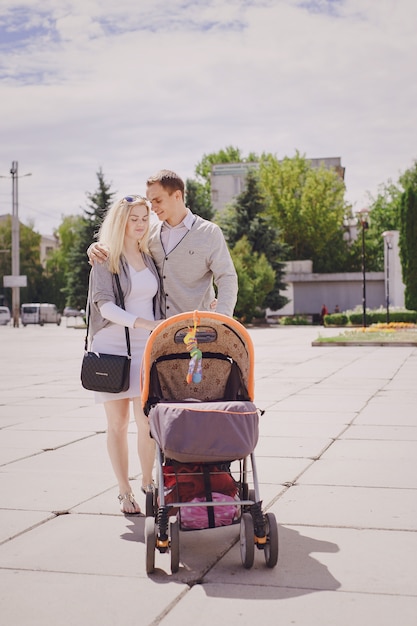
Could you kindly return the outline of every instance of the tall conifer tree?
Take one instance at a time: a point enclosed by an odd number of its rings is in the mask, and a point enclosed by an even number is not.
[[[66,302],[68,306],[85,308],[88,289],[88,281],[90,269],[86,252],[88,247],[96,238],[103,219],[113,200],[114,192],[110,192],[110,185],[105,182],[104,175],[101,169],[97,172],[98,184],[98,189],[93,193],[87,193],[88,206],[84,211],[84,215],[78,224],[73,246],[68,254],[68,270],[66,278],[66,286],[64,290],[66,297]]]
[[[400,255],[402,267],[403,280],[405,287],[405,305],[407,309],[413,310],[417,310],[417,248],[416,244],[417,240],[417,161],[414,170],[408,170],[401,180],[404,187],[404,191],[401,197],[400,206],[400,217],[401,221],[400,240]]]
[[[266,212],[266,202],[260,188],[258,175],[255,169],[250,168],[246,177],[246,185],[244,191],[237,197],[232,206],[227,209],[225,215],[218,219],[229,245],[232,248],[245,236],[251,248],[254,253],[264,254],[275,274],[274,285],[272,289],[266,296],[261,306],[276,310],[282,308],[289,300],[280,293],[287,287],[283,281],[284,269],[284,261],[286,257],[286,246],[280,242],[279,231],[272,223]]]

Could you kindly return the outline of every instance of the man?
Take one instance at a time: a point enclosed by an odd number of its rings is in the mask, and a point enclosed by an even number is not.
[[[191,213],[184,203],[184,183],[178,175],[169,170],[162,170],[147,180],[147,197],[160,221],[150,226],[149,249],[157,267],[161,280],[161,308],[163,317],[169,317],[186,311],[199,310],[211,310],[214,297],[213,280],[218,289],[216,311],[226,315],[232,316],[237,297],[238,286],[236,272],[221,229],[213,223]],[[90,261],[104,261],[108,252],[96,242],[88,250]]]

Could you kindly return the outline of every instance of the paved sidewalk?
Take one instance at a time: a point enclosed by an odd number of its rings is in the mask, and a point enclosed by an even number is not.
[[[257,551],[252,570],[242,568],[237,540],[239,526],[181,534],[181,567],[177,575],[171,575],[169,556],[156,554],[157,571],[150,577],[145,574],[144,517],[124,517],[118,512],[117,489],[106,451],[104,411],[78,383],[84,333],[78,327],[30,326],[24,328],[0,327],[1,360],[0,365],[0,623],[15,626],[153,625],[176,626],[250,625],[254,623],[307,626],[415,626],[417,614],[417,347],[311,347],[319,333],[335,334],[334,330],[306,327],[258,328],[250,331],[255,345],[256,404],[267,411],[261,419],[261,435],[256,454],[263,507],[275,513],[279,524],[280,556],[276,569],[266,569],[262,553]],[[135,452],[135,427],[131,425],[131,471],[141,507],[139,466]]]

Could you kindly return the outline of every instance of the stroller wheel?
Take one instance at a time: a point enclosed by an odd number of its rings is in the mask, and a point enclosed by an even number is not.
[[[276,520],[275,515],[271,513],[265,513],[265,530],[267,538],[267,543],[265,544],[264,551],[265,559],[267,567],[272,568],[276,566],[278,559],[279,548],[278,533],[278,528]]]
[[[147,491],[146,494],[146,507],[145,509],[146,513],[146,517],[154,517],[155,515],[154,502],[154,495],[153,491]]]
[[[155,568],[155,558],[156,536],[156,532],[155,521],[153,517],[145,517],[145,528],[144,532],[145,536],[146,562],[146,571],[148,575],[153,572]]]
[[[242,564],[246,569],[250,569],[253,565],[254,561],[254,525],[252,516],[249,512],[244,512],[241,517],[240,526],[240,548]]]
[[[171,516],[169,525],[170,533],[170,543],[171,565],[171,573],[177,573],[179,569],[180,557],[179,534],[179,522],[177,517]]]

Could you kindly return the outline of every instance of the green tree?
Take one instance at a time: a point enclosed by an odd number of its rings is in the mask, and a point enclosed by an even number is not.
[[[337,173],[324,167],[312,168],[308,160],[297,152],[294,158],[285,158],[280,162],[272,155],[263,155],[260,164],[260,181],[269,206],[268,212],[281,232],[283,241],[289,246],[292,260],[312,259],[315,272],[325,272],[340,271],[344,266],[348,252],[347,244],[343,238],[343,219],[347,209],[344,199],[345,185]]]
[[[20,248],[20,274],[27,276],[27,287],[21,288],[20,295],[20,302],[43,301],[44,279],[42,266],[40,260],[40,249],[41,235],[35,231],[31,225],[20,224],[19,230]],[[0,223],[0,248],[2,252],[0,255],[0,276],[11,275],[11,262],[12,220],[10,215],[4,221]],[[11,304],[11,289],[5,288],[5,299]]]
[[[369,271],[384,271],[384,245],[382,235],[383,231],[396,230],[400,230],[400,208],[401,188],[390,181],[386,184],[380,185],[377,197],[373,199],[370,195],[369,214],[369,228],[366,232],[366,264]],[[350,265],[347,266],[347,271],[352,271],[360,269],[361,247],[361,235],[359,226],[359,237],[353,244],[350,250]]]
[[[390,181],[386,184],[379,185],[378,196],[374,199],[371,195],[370,210],[370,215],[371,225],[375,227],[376,232],[379,234],[387,230],[400,230],[400,203],[402,190],[399,186]]]
[[[186,204],[192,212],[209,221],[213,219],[214,213],[211,202],[210,190],[207,185],[191,179],[187,179],[186,184],[186,189],[185,193],[186,199]]]
[[[283,280],[284,270],[284,262],[287,252],[286,246],[280,242],[279,231],[273,224],[266,211],[266,202],[261,190],[257,171],[251,167],[247,173],[245,189],[225,211],[219,216],[217,220],[223,231],[230,247],[234,247],[245,236],[253,252],[257,254],[263,253],[274,272],[274,283],[269,293],[261,299],[264,307],[269,307],[274,310],[282,308],[289,300],[279,293],[287,288]]]
[[[212,166],[216,164],[231,163],[239,163],[243,161],[240,149],[232,146],[229,146],[215,153],[204,154],[202,160],[197,165],[195,169],[196,175],[201,178],[210,185],[211,174]]]
[[[12,220],[10,215],[9,215],[0,222],[0,288],[3,294],[3,277],[6,275],[11,275],[12,256],[11,251],[11,226]],[[11,289],[5,287],[4,292],[4,300],[6,305],[11,305]]]
[[[404,188],[400,202],[400,216],[401,222],[400,237],[399,241],[403,280],[405,287],[405,302],[406,308],[413,310],[417,310],[417,248],[416,244],[417,240],[417,160],[413,168],[407,170],[400,180]]]
[[[50,296],[46,298],[46,301],[56,303],[58,307],[62,310],[67,304],[65,291],[67,278],[70,269],[69,264],[69,254],[76,242],[76,234],[81,226],[83,218],[78,215],[73,215],[64,217],[60,225],[55,232],[55,236],[59,239],[59,247],[51,252],[46,261],[45,273],[47,278]]]
[[[211,190],[211,174],[213,165],[232,163],[250,163],[259,161],[259,157],[254,153],[249,153],[247,157],[243,157],[240,149],[232,146],[227,146],[226,148],[222,149],[217,152],[204,155],[201,161],[197,165],[195,169],[196,175],[204,181],[208,186],[209,190]]]
[[[87,193],[88,208],[84,209],[84,215],[74,224],[73,237],[73,243],[68,251],[66,277],[66,284],[63,290],[65,294],[67,305],[80,308],[85,308],[88,289],[88,281],[90,269],[86,253],[88,246],[94,241],[98,234],[99,228],[107,211],[111,206],[114,195],[110,190],[110,185],[105,182],[104,175],[101,169],[97,172],[98,188],[94,193]]]
[[[275,273],[266,258],[265,254],[254,252],[246,236],[239,240],[231,251],[231,255],[238,275],[238,296],[234,315],[243,322],[251,322],[256,315],[262,312],[265,307],[265,300],[267,295],[274,286],[275,278]]]

